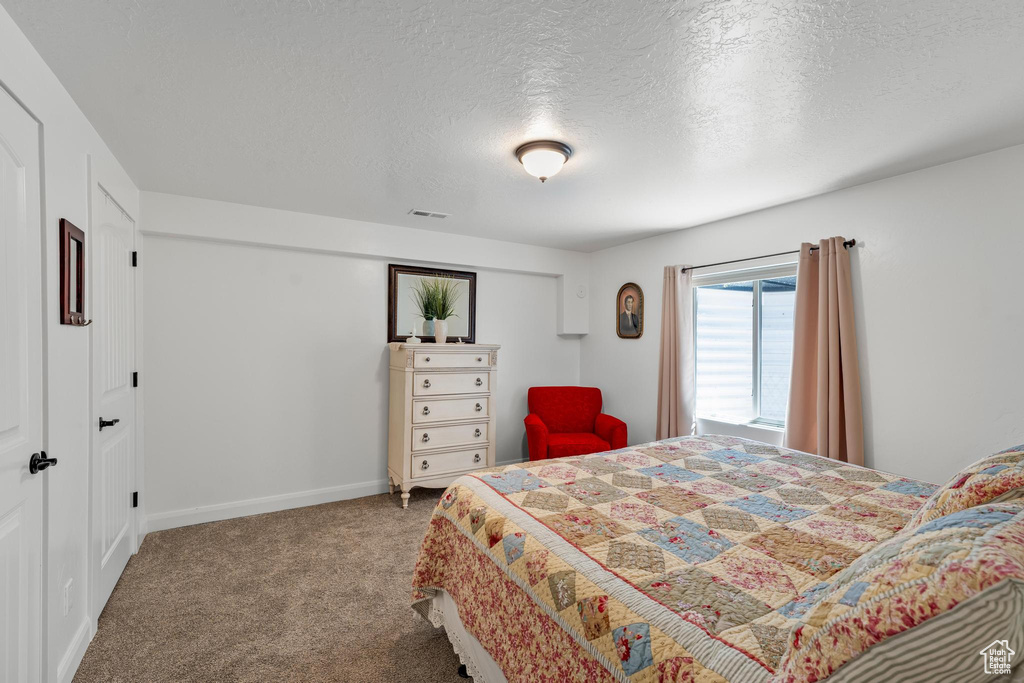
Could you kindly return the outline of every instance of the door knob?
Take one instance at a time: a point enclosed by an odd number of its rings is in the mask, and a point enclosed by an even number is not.
[[[477,378],[475,382],[476,386],[482,386],[483,382],[481,378]]]
[[[424,460],[422,463],[421,468],[425,470],[428,469],[429,465],[428,461]]]
[[[422,410],[422,414],[425,415],[429,415],[430,413],[430,411],[429,406],[424,406]]]
[[[425,357],[425,362],[430,362],[431,358],[428,356]]]
[[[475,453],[473,462],[475,463],[479,463],[481,460],[481,458],[480,454],[476,454]]]
[[[476,430],[475,428],[474,436],[479,437],[483,434],[482,433],[480,429],[478,427]]]
[[[51,466],[56,466],[58,462],[56,458],[47,458],[45,450],[40,453],[35,453],[31,455],[29,465],[30,474],[36,474],[41,471],[46,469]]]
[[[478,412],[482,411],[482,406],[480,403],[476,403],[475,408],[476,411]]]
[[[421,440],[424,442],[428,442],[430,440],[429,437],[428,433],[424,433]]]
[[[482,362],[482,357],[477,357],[476,360],[478,362]]]
[[[120,420],[116,418],[110,420],[106,420],[100,416],[99,421],[99,431],[101,431],[106,427],[111,427],[117,424]]]
[[[429,379],[425,379],[423,382],[423,386],[424,388],[428,388],[432,385],[431,384]]]

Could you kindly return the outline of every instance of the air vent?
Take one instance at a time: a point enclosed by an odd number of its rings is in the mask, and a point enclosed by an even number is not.
[[[439,219],[443,219],[449,216],[449,214],[437,212],[426,211],[424,210],[413,209],[408,212],[411,215],[423,217],[427,217]]]

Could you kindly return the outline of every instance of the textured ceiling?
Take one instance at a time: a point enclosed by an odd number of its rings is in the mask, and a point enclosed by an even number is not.
[[[642,0],[476,2],[395,0],[345,2],[269,0],[1,0],[142,189],[589,251],[1010,145],[1024,142],[1024,4],[1019,0],[660,1]],[[522,170],[512,153],[524,141],[550,137],[565,141],[577,151],[562,173],[543,185]],[[452,213],[444,220],[406,215],[413,208]]]

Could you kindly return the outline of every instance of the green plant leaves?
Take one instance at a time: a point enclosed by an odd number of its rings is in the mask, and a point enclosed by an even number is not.
[[[458,281],[454,279],[438,276],[431,278],[420,278],[412,288],[412,298],[422,317],[427,320],[439,319],[445,320],[451,317],[458,317],[455,307],[462,294],[458,288]]]

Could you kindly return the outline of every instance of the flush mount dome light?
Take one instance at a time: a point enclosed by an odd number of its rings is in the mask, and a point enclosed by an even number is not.
[[[528,173],[539,178],[542,182],[558,173],[572,154],[571,148],[566,144],[555,141],[533,141],[525,144],[516,149],[515,154]]]

